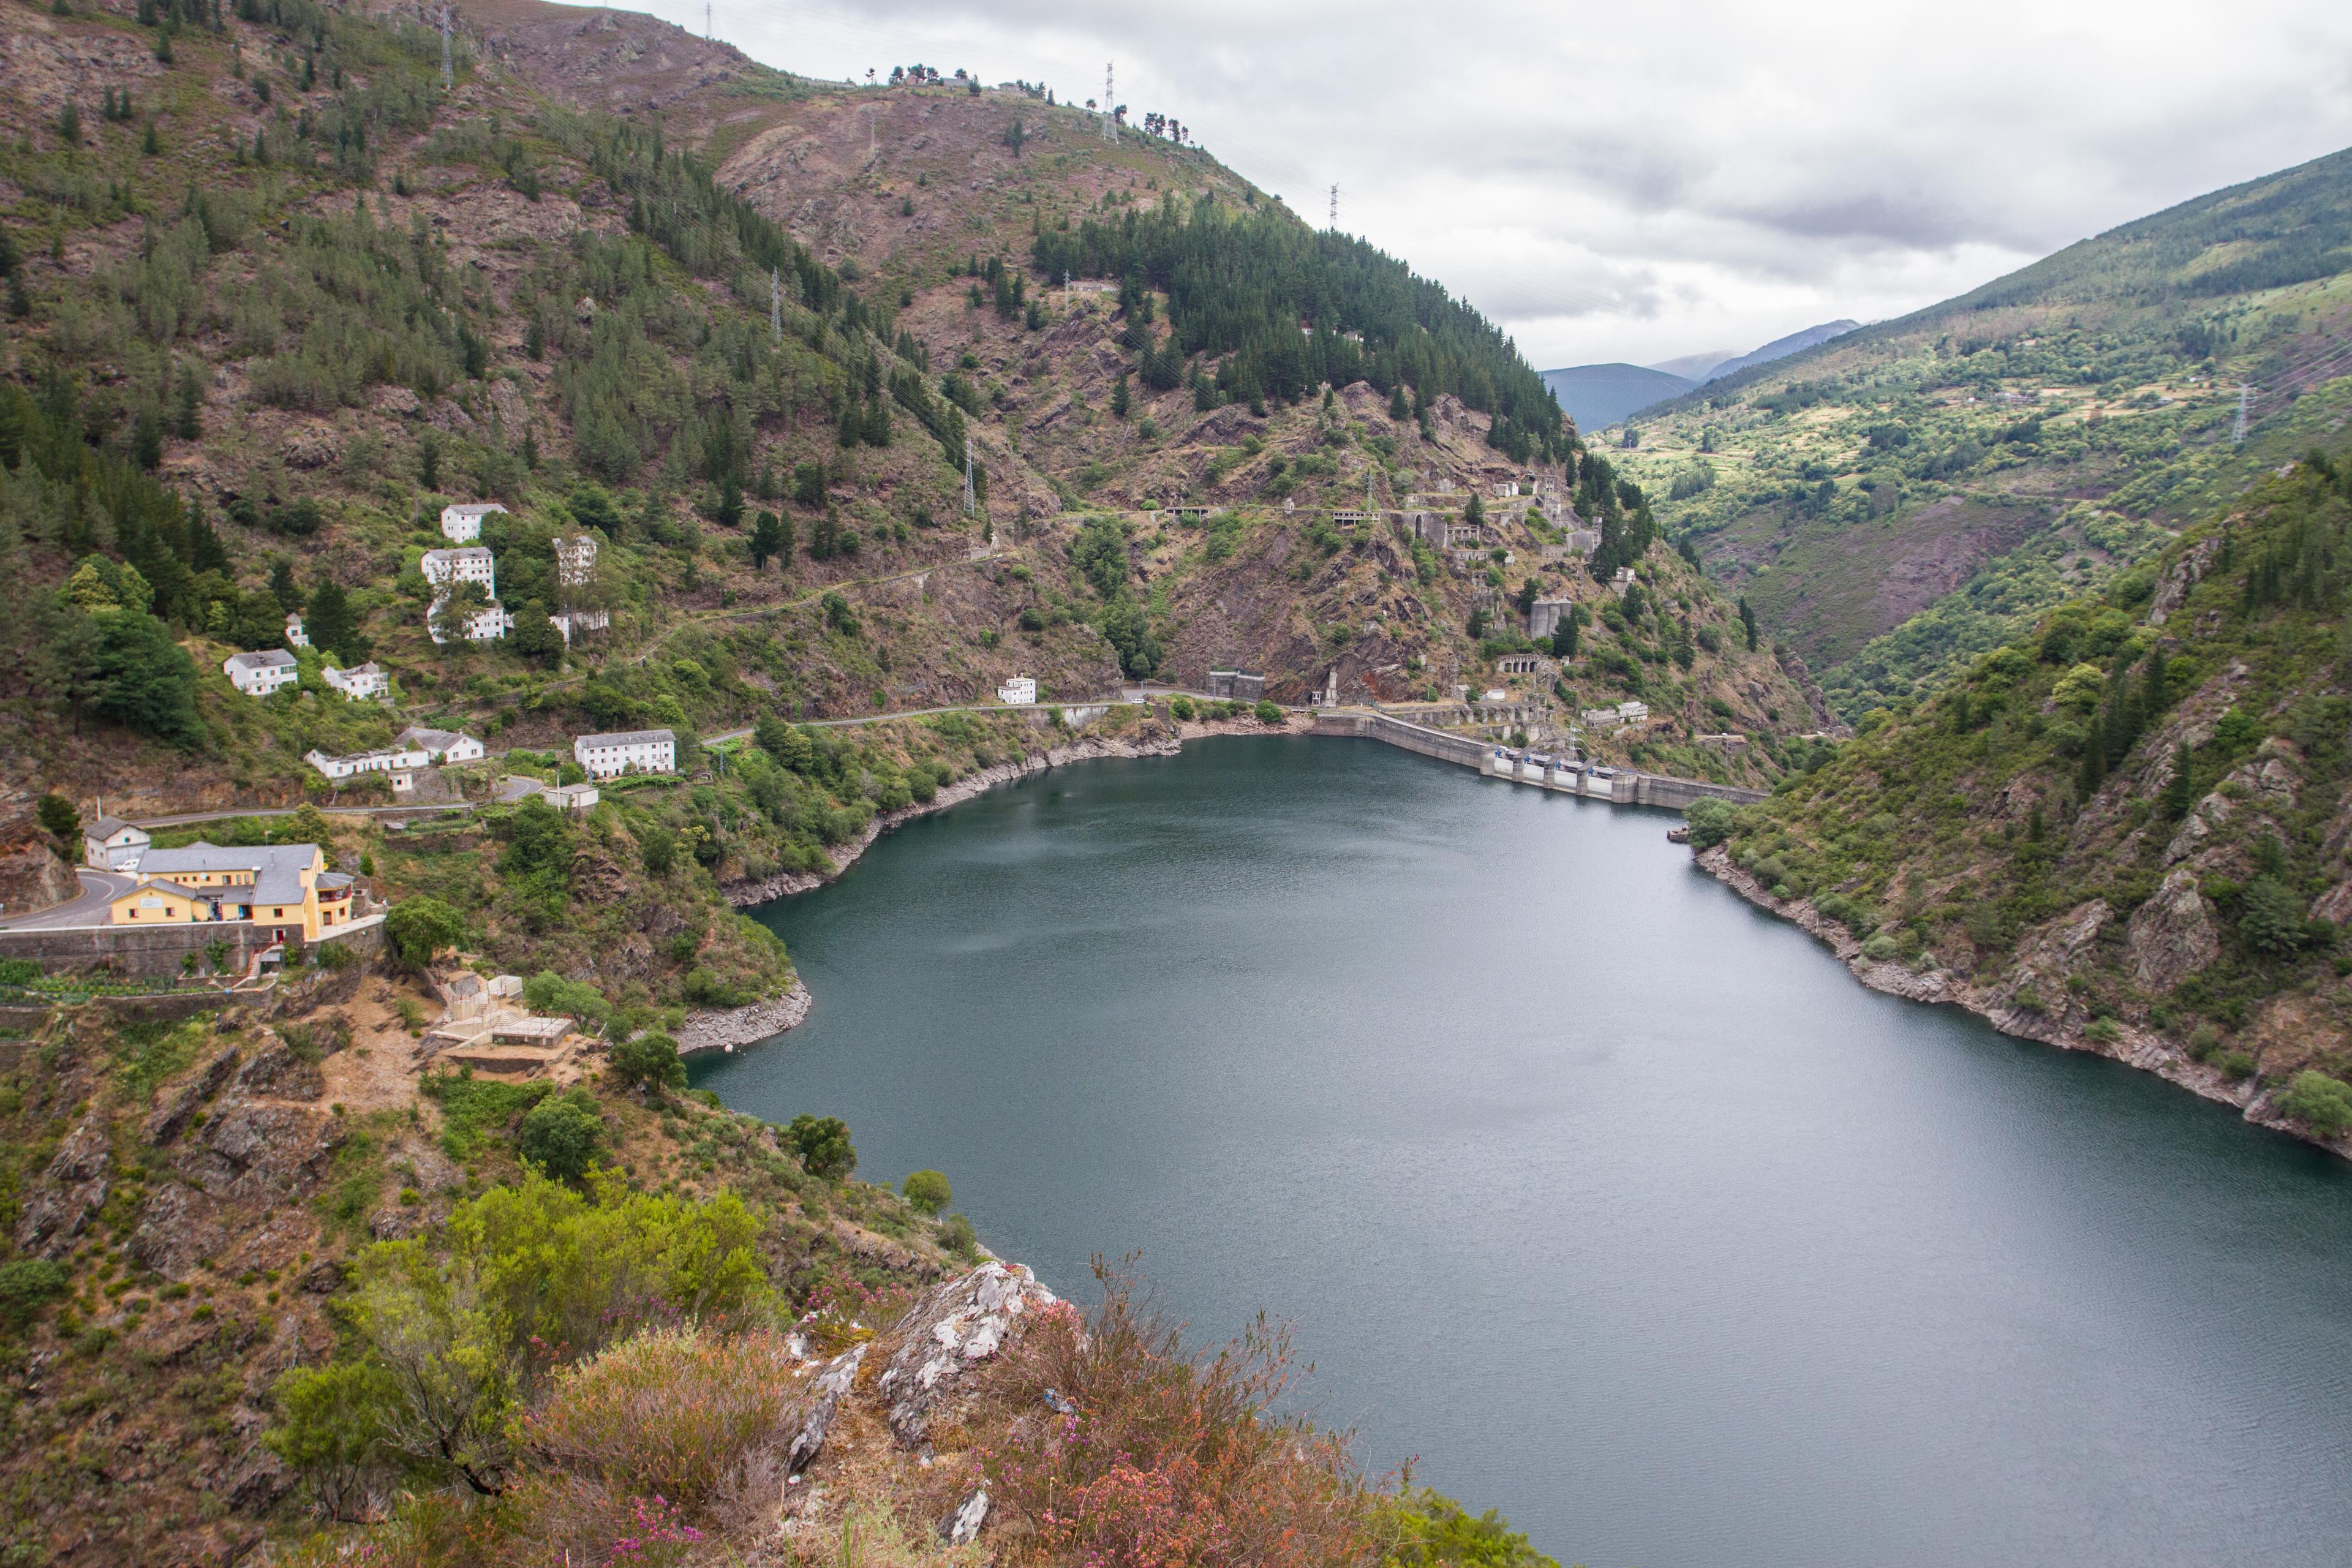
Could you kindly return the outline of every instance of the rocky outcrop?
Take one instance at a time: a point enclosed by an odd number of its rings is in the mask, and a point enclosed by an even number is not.
[[[112,1156],[104,1117],[93,1112],[61,1143],[26,1206],[16,1232],[18,1250],[53,1258],[63,1255],[106,1202]]]
[[[688,1055],[711,1050],[727,1050],[769,1039],[793,1027],[805,1017],[814,998],[796,978],[784,996],[734,1009],[706,1009],[690,1013],[675,1035],[680,1053]]]
[[[2221,947],[2210,909],[2198,888],[2196,876],[2185,867],[2169,871],[2158,891],[2135,910],[2128,923],[2126,944],[2136,981],[2146,991],[2169,991],[2189,976],[2219,959]]]
[[[220,1091],[238,1065],[241,1054],[233,1047],[217,1054],[201,1072],[177,1090],[164,1107],[152,1115],[142,1126],[142,1135],[149,1143],[160,1146],[172,1142],[186,1128],[198,1110]]]
[[[1025,1266],[992,1261],[931,1289],[909,1311],[898,1328],[899,1342],[875,1387],[888,1403],[887,1420],[899,1442],[911,1448],[922,1443],[932,1417],[973,1370],[995,1356],[1037,1313],[1059,1300]]]

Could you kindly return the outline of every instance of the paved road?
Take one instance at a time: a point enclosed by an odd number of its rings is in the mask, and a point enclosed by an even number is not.
[[[275,817],[293,816],[299,808],[248,806],[141,818],[134,825],[148,829],[242,817]],[[368,807],[329,805],[317,807],[326,815],[399,815],[420,816],[443,811],[473,811],[478,804],[465,800]]]
[[[0,920],[0,930],[26,931],[108,924],[110,919],[109,905],[113,898],[135,886],[137,880],[130,875],[76,868],[83,891],[75,899],[36,913]]]

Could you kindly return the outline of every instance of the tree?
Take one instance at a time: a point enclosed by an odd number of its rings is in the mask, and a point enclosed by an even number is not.
[[[564,1181],[576,1181],[593,1169],[603,1144],[604,1128],[594,1098],[585,1088],[575,1088],[565,1094],[543,1100],[523,1117],[516,1134],[517,1152],[526,1161],[540,1167],[549,1177]]]
[[[688,1081],[687,1070],[674,1038],[665,1033],[650,1031],[613,1046],[611,1072],[615,1083],[625,1088],[663,1090],[683,1089]]]
[[[2177,747],[2171,774],[2161,795],[2161,809],[2168,819],[2177,821],[2185,817],[2197,800],[2193,773],[2188,747],[2184,742]]]
[[[517,608],[515,627],[509,640],[515,652],[521,658],[544,666],[552,666],[562,660],[566,646],[564,638],[551,620],[544,604],[536,600],[522,602]]]
[[[902,1184],[902,1193],[911,1205],[927,1214],[936,1216],[951,1200],[951,1185],[944,1173],[934,1169],[925,1169],[909,1173]]]
[[[2296,1074],[2276,1102],[2280,1111],[2304,1121],[2317,1137],[2334,1140],[2352,1129],[2352,1085],[2316,1070],[2306,1069]]]
[[[314,647],[332,653],[347,664],[363,662],[371,652],[367,640],[361,636],[346,591],[331,580],[321,580],[312,590],[304,611],[305,629]]]
[[[1131,403],[1129,374],[1122,372],[1116,382],[1109,399],[1109,411],[1115,418],[1125,419],[1130,410]]]
[[[271,1395],[280,1421],[262,1434],[263,1445],[292,1468],[307,1472],[317,1489],[320,1505],[331,1519],[362,1518],[372,1480],[392,1459],[383,1441],[386,1416],[395,1406],[396,1390],[392,1374],[381,1363],[352,1360],[313,1368],[296,1368],[278,1377]]]
[[[1555,627],[1551,646],[1553,656],[1563,660],[1575,657],[1578,652],[1582,612],[1581,606],[1572,605]]]
[[[1748,602],[1743,596],[1738,602],[1738,613],[1743,627],[1748,650],[1752,653],[1758,650],[1759,638],[1757,620]]]
[[[2301,900],[2279,878],[2268,874],[2256,876],[2247,884],[2242,894],[2239,929],[2251,946],[2264,953],[2284,954],[2294,952],[2309,940]]]
[[[386,914],[385,931],[396,960],[412,971],[422,972],[438,953],[457,944],[464,932],[464,921],[457,910],[436,898],[419,895],[401,900]]]
[[[290,559],[282,556],[273,561],[268,578],[268,590],[283,612],[291,613],[300,610],[303,604],[303,596],[295,580]]]
[[[648,874],[656,877],[666,877],[675,866],[677,843],[676,833],[666,826],[655,825],[643,829],[639,836],[639,846],[642,863]]]
[[[769,559],[781,556],[789,561],[792,546],[790,524],[774,511],[762,510],[757,515],[750,538],[750,555],[755,573],[763,569]]]
[[[1406,422],[1412,416],[1406,398],[1403,386],[1401,382],[1392,389],[1389,402],[1388,414],[1391,420],[1399,423]]]
[[[152,616],[129,609],[91,618],[98,622],[90,710],[101,717],[189,751],[203,743],[206,732],[196,706],[197,670],[192,657],[175,643],[165,625]]]
[[[826,1181],[841,1181],[855,1172],[857,1157],[845,1123],[836,1117],[818,1117],[810,1113],[796,1115],[787,1129],[787,1137],[809,1175]]]
[[[427,491],[438,489],[439,448],[437,436],[428,429],[420,437],[418,448],[419,485]]]
[[[37,804],[37,815],[41,826],[54,837],[70,859],[77,858],[82,829],[82,821],[78,807],[67,798],[52,792],[43,795]]]
[[[64,101],[59,112],[57,123],[58,134],[62,144],[68,147],[78,147],[82,144],[81,125],[78,107],[74,100],[68,95]]]
[[[1284,717],[1282,709],[1270,700],[1260,700],[1254,710],[1255,716],[1260,723],[1269,725],[1280,723]]]

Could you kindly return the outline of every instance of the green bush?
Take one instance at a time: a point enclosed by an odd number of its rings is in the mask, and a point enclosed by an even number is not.
[[[42,1307],[66,1289],[68,1280],[64,1268],[46,1259],[17,1258],[0,1265],[0,1327],[17,1333],[28,1327]]]
[[[688,1076],[675,1039],[658,1031],[651,1031],[617,1044],[612,1049],[612,1077],[620,1087],[671,1090],[684,1088]]]
[[[1383,1568],[1559,1568],[1556,1561],[1537,1552],[1524,1534],[1511,1531],[1496,1510],[1475,1517],[1452,1500],[1426,1488],[1382,1502],[1379,1521],[1383,1549],[1380,1560]]]
[[[805,1113],[796,1116],[789,1125],[786,1137],[801,1158],[803,1169],[811,1175],[828,1182],[844,1179],[855,1171],[857,1157],[846,1126],[839,1118]]]
[[[2279,1110],[2305,1123],[2315,1136],[2334,1140],[2352,1129],[2352,1085],[2316,1070],[2299,1071],[2277,1101]]]
[[[1254,711],[1255,719],[1262,724],[1272,725],[1282,722],[1283,711],[1280,707],[1270,700],[1261,700],[1255,706]]]
[[[1738,808],[1727,801],[1704,796],[1692,802],[1685,811],[1688,843],[1695,852],[1712,847],[1730,837],[1738,824]]]
[[[521,1157],[557,1180],[578,1180],[592,1169],[603,1145],[604,1129],[594,1099],[585,1089],[575,1089],[564,1095],[544,1100],[524,1116],[517,1131],[517,1149]]]
[[[1861,949],[1863,956],[1874,962],[1890,962],[1899,957],[1901,950],[1895,939],[1886,931],[1882,931],[1873,934],[1864,942]]]
[[[1193,702],[1189,697],[1180,695],[1173,698],[1170,704],[1170,711],[1174,718],[1181,721],[1191,721],[1195,716],[1196,710]]]
[[[951,1200],[951,1185],[944,1173],[930,1168],[911,1173],[902,1183],[902,1193],[910,1205],[927,1215],[937,1215]]]
[[[436,954],[457,945],[464,932],[464,921],[456,910],[437,898],[418,896],[401,900],[386,914],[385,931],[396,960],[409,970],[422,972]]]

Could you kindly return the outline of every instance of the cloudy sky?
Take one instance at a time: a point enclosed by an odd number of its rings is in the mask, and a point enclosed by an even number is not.
[[[1446,0],[1407,6],[1338,0],[1214,0],[1110,5],[1041,0],[712,0],[714,31],[766,64],[839,79],[915,60],[997,81],[1024,77],[1078,102],[1098,95],[1108,59],[1132,121],[1155,110],[1181,119],[1213,154],[1319,223],[1331,183],[1340,185],[1340,223],[1442,280],[1508,328],[1538,367],[1748,349],[1780,334],[1839,316],[1872,321],[1934,302],[2120,221],[2352,144],[2352,5],[2338,0],[2238,0],[2230,5],[1982,0],[1969,5],[1696,0],[1632,5]],[[654,0],[644,7],[700,32],[703,0]]]

